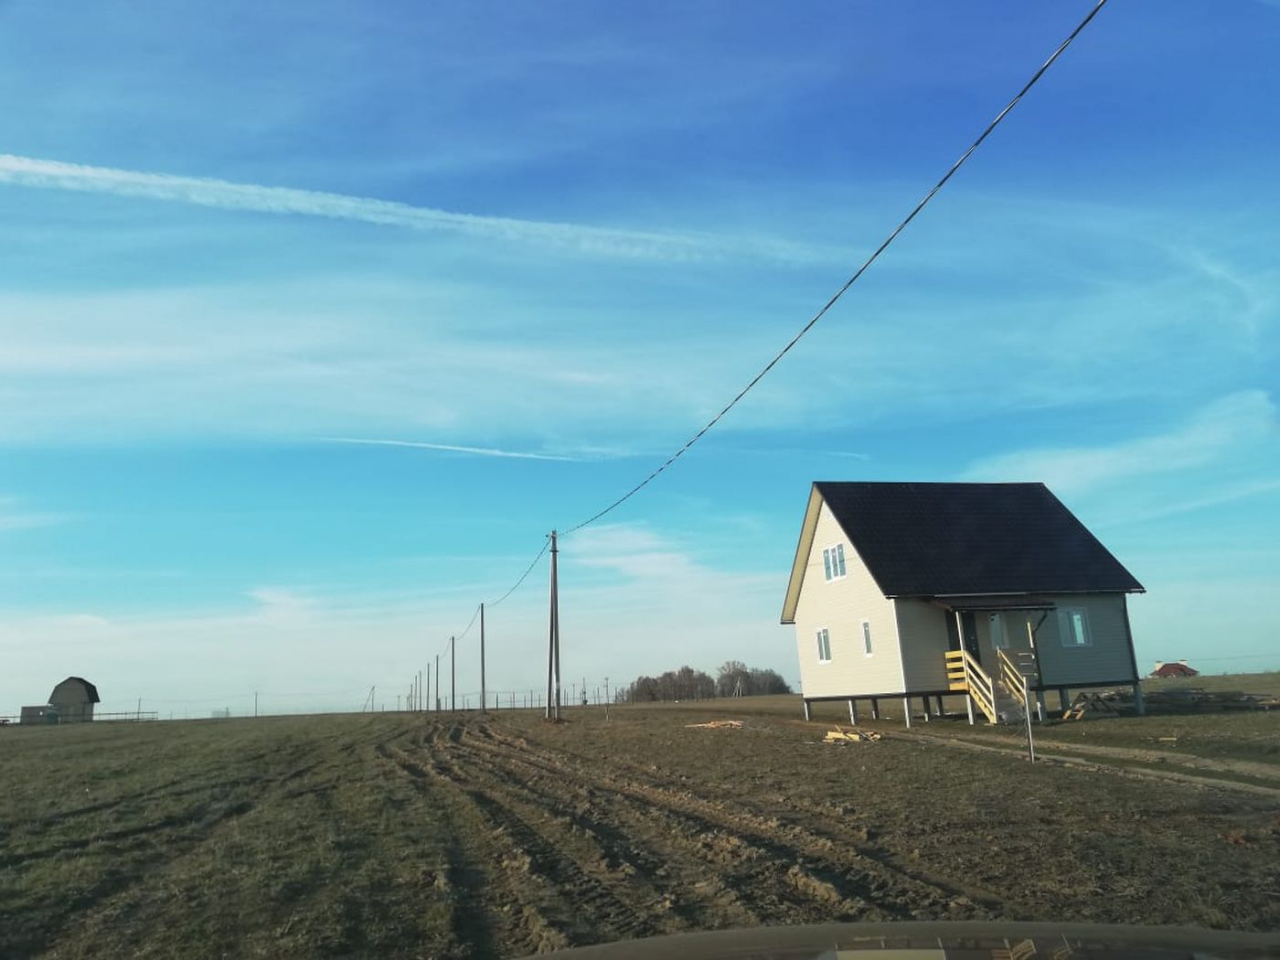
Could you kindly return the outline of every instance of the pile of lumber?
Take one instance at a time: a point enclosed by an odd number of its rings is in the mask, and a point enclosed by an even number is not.
[[[1248,693],[1237,691],[1210,691],[1200,687],[1178,689],[1143,691],[1146,712],[1161,714],[1188,714],[1233,711],[1268,710],[1280,707],[1280,700],[1273,695]],[[1087,714],[1131,715],[1136,712],[1131,690],[1125,689],[1100,692],[1083,692],[1077,695],[1062,716],[1063,720],[1079,720]]]
[[[845,731],[838,728],[827,732],[824,738],[824,743],[865,742],[880,741],[881,734],[871,731],[849,730]]]
[[[733,729],[742,728],[743,722],[739,720],[714,720],[701,723],[687,724],[686,728],[719,729],[724,728]]]

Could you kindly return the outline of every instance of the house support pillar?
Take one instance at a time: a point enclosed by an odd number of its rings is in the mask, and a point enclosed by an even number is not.
[[[943,718],[945,715],[942,696],[938,695],[935,699],[936,703],[936,715]]]
[[[1036,710],[1038,722],[1043,723],[1047,709],[1043,689],[1036,691]]]
[[[931,721],[931,707],[928,695],[922,697],[923,711],[923,717],[925,722],[927,723]]]
[[[809,700],[804,700],[803,703],[804,718],[806,722],[811,721],[811,708]]]
[[[1143,716],[1145,713],[1145,708],[1144,697],[1140,682],[1135,681],[1132,686],[1134,699],[1135,713],[1138,716]]]
[[[910,697],[903,696],[903,701],[904,721],[907,728],[911,728],[911,710]]]
[[[975,724],[975,720],[974,713],[972,695],[966,692],[965,697],[968,721],[971,726]]]
[[[1063,687],[1059,687],[1058,692],[1060,704],[1060,710],[1064,713],[1069,709],[1070,705],[1067,688]]]
[[[848,701],[849,716],[851,725],[856,726],[858,723],[858,717],[856,700],[851,698]]]
[[[880,718],[879,702],[877,698],[871,698],[871,715],[873,720],[879,720]]]

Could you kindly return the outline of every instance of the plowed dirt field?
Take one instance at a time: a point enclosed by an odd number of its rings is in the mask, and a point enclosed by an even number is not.
[[[588,710],[555,727],[523,712],[451,717],[394,715],[115,725],[0,731],[6,802],[0,813],[0,956],[518,956],[554,948],[696,929],[841,920],[1006,918],[1198,925],[1256,929],[1280,928],[1280,812],[1274,798],[1075,765],[1030,764],[1013,757],[894,738],[867,744],[823,745],[823,726],[745,715],[742,729],[691,729],[708,715],[670,710]]]

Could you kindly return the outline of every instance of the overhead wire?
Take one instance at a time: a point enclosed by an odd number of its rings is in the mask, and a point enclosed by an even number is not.
[[[571,534],[603,518],[643,489],[671,466],[740,402],[799,342],[828,312],[916,217],[1023,98],[1106,4],[1109,0],[1098,0],[1093,8],[980,134],[969,147],[853,274],[765,366],[738,392],[735,397],[682,446],[642,480],[613,502],[587,519],[567,529],[565,535]]]
[[[490,609],[498,606],[508,598],[522,585],[538,564],[549,548],[549,537],[544,543],[542,547],[512,586],[495,601],[489,601],[482,605]],[[452,638],[453,642],[462,641],[469,633],[479,617],[481,605],[477,605],[470,621],[464,630]],[[441,656],[448,651],[450,642],[446,641],[440,651]]]

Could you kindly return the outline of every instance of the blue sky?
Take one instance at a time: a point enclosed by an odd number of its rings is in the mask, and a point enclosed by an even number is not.
[[[34,701],[70,672],[97,680],[108,707],[143,702],[179,714],[250,705],[256,688],[272,710],[349,707],[374,683],[392,695],[528,565],[549,529],[579,523],[640,479],[720,408],[851,272],[1081,18],[1092,4],[922,3],[511,5],[98,3],[66,8],[20,1],[0,6],[0,92],[6,107],[0,185],[0,714]],[[1261,1],[1115,0],[886,256],[751,396],[668,474],[605,520],[562,543],[564,671],[595,684],[688,662],[710,670],[730,656],[796,674],[792,631],[776,623],[809,483],[815,479],[1044,479],[1149,588],[1132,606],[1140,661],[1186,657],[1215,672],[1280,666],[1274,640],[1280,574],[1280,468],[1277,184],[1280,6]],[[527,691],[543,674],[546,565],[490,616],[490,688]],[[477,690],[473,632],[460,648],[459,690]]]

